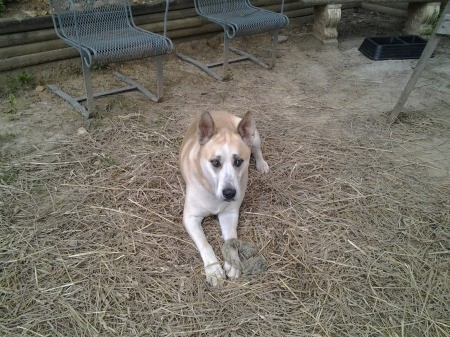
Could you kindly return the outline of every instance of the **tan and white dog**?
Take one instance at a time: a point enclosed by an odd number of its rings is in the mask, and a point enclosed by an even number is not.
[[[217,215],[220,223],[223,240],[237,238],[237,229],[240,206],[243,200],[248,180],[248,170],[251,154],[255,157],[257,169],[263,173],[268,173],[269,167],[262,155],[260,137],[251,113],[247,113],[242,119],[224,111],[215,111],[210,113],[205,112],[188,129],[181,147],[180,158],[180,166],[186,185],[186,194],[183,218],[184,225],[199,251],[204,264],[207,282],[213,286],[221,285],[226,274],[231,279],[240,277],[239,264],[232,261],[239,261],[238,251],[230,251],[231,261],[225,261],[223,268],[207,240],[202,227],[202,220],[209,215]]]

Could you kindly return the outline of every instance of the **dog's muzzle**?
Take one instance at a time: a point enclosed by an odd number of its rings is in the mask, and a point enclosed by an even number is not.
[[[227,201],[233,201],[235,196],[236,196],[236,190],[231,188],[227,188],[222,191],[222,194],[226,202]]]

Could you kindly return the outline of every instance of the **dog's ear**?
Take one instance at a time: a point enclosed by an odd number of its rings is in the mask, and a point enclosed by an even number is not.
[[[209,112],[204,112],[201,116],[198,122],[197,129],[197,135],[200,145],[203,145],[207,143],[212,137],[214,133],[215,127],[214,122]]]
[[[250,111],[246,113],[246,114],[242,119],[238,125],[237,130],[240,135],[244,141],[247,145],[252,146],[255,134],[256,128],[256,124]]]

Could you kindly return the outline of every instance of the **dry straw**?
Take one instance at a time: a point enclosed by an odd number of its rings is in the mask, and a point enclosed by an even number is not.
[[[449,187],[427,178],[425,164],[399,154],[395,148],[412,132],[423,132],[420,125],[397,126],[394,137],[373,121],[352,120],[352,130],[343,125],[336,126],[340,136],[293,124],[291,120],[279,118],[275,128],[268,117],[261,116],[259,123],[265,138],[264,152],[272,168],[271,175],[261,176],[252,167],[249,190],[242,208],[239,233],[242,238],[256,244],[269,263],[269,271],[264,275],[226,283],[222,289],[211,289],[206,285],[199,255],[181,224],[183,187],[177,165],[177,149],[181,140],[177,127],[147,128],[150,122],[137,118],[111,121],[108,126],[61,142],[51,152],[30,155],[11,164],[18,175],[17,182],[1,185],[3,207],[1,213],[1,334],[5,336],[371,336],[449,336],[448,253]],[[221,243],[216,218],[205,220],[205,228],[218,255]]]
[[[0,336],[265,336],[351,337],[360,336],[413,337],[450,337],[449,251],[450,193],[448,181],[429,176],[430,164],[418,158],[413,151],[417,139],[448,136],[448,122],[436,117],[413,115],[390,129],[380,123],[382,114],[359,110],[347,111],[344,106],[326,107],[318,96],[306,91],[304,99],[294,104],[281,103],[255,94],[268,95],[265,89],[277,72],[283,82],[287,65],[280,64],[273,73],[251,67],[248,73],[256,74],[252,86],[238,78],[229,85],[206,80],[198,72],[172,59],[168,64],[168,93],[163,103],[153,105],[133,94],[98,102],[102,114],[82,125],[87,131],[37,146],[32,152],[6,156],[0,167],[0,172],[14,172],[16,178],[0,183]],[[256,245],[269,264],[266,274],[226,282],[223,288],[213,289],[206,284],[198,252],[181,224],[184,194],[182,180],[177,161],[179,146],[190,117],[215,105],[224,106],[232,112],[243,114],[245,109],[253,110],[263,137],[263,152],[271,167],[270,175],[260,175],[251,164],[249,187],[241,209],[239,237]],[[216,218],[205,219],[204,228],[218,256],[222,242]],[[66,120],[75,113],[67,108],[67,114],[58,115],[57,119]],[[145,62],[136,66],[136,73],[146,74]],[[52,104],[60,110],[67,106],[56,98]],[[75,88],[82,83],[74,79],[66,82]],[[191,88],[180,93],[176,88],[183,86]]]

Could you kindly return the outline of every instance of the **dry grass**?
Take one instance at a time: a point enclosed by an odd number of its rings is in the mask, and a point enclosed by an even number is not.
[[[36,153],[11,164],[19,177],[14,183],[1,185],[2,199],[1,224],[2,228],[1,323],[0,330],[3,335],[56,336],[201,336],[449,336],[448,254],[449,188],[427,178],[423,164],[398,155],[396,148],[410,136],[412,125],[398,126],[389,140],[389,130],[373,121],[352,119],[351,130],[347,119],[338,127],[347,135],[336,138],[327,133],[280,120],[278,130],[271,125],[269,116],[260,118],[259,123],[265,138],[265,154],[273,169],[269,176],[261,176],[252,168],[249,190],[242,208],[240,237],[258,244],[270,265],[268,273],[260,277],[229,282],[221,289],[211,289],[205,284],[199,255],[181,225],[183,189],[177,166],[177,151],[181,133],[168,122],[174,117],[167,114],[160,128],[149,129],[147,121],[138,118],[109,120],[106,127],[90,129],[88,134],[73,137],[55,147],[51,153]],[[216,249],[220,247],[216,219],[207,219],[205,226]]]
[[[416,156],[415,147],[420,139],[448,139],[448,120],[430,112],[412,113],[390,129],[381,123],[383,111],[357,108],[336,102],[333,107],[306,85],[298,84],[303,93],[287,92],[288,99],[301,98],[294,102],[276,101],[295,83],[284,77],[293,67],[287,63],[288,47],[281,47],[285,56],[273,72],[242,66],[242,75],[227,84],[206,80],[198,72],[173,59],[169,60],[167,76],[168,93],[163,104],[150,103],[133,93],[99,102],[101,110],[110,110],[86,122],[56,97],[47,112],[68,111],[46,121],[65,123],[71,119],[86,128],[87,134],[71,134],[34,145],[31,151],[14,154],[3,152],[0,174],[10,173],[0,184],[0,336],[271,336],[346,337],[365,336],[408,337],[450,337],[449,249],[450,187],[447,180],[429,176],[430,164]],[[271,167],[271,173],[265,177],[251,167],[249,188],[241,210],[239,237],[257,245],[268,262],[269,270],[265,275],[226,282],[224,288],[212,289],[206,284],[199,254],[182,226],[183,184],[177,161],[180,141],[189,119],[198,112],[217,106],[239,113],[246,109],[254,110],[264,143],[263,152]],[[203,225],[216,252],[220,254],[221,240],[216,218],[208,218]],[[292,60],[311,61],[314,50],[300,54],[298,30],[292,30]],[[80,83],[77,73],[66,83],[77,87]],[[342,78],[334,77],[346,93],[351,92]],[[29,113],[18,117],[17,125],[35,116]],[[356,60],[337,54],[350,67]],[[145,65],[138,63],[135,72],[146,73]],[[357,88],[362,96],[367,82]],[[342,66],[334,75],[343,77]]]

